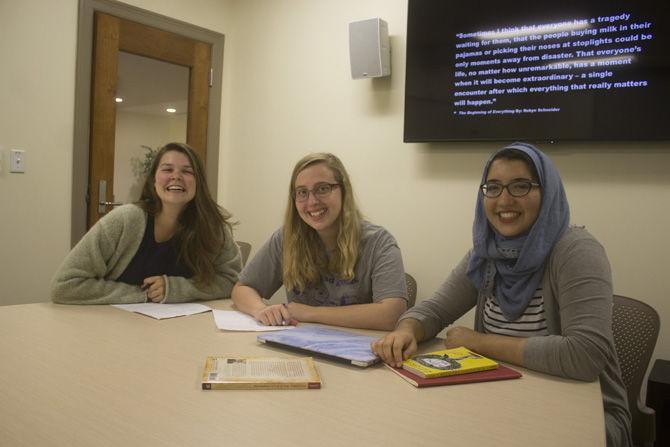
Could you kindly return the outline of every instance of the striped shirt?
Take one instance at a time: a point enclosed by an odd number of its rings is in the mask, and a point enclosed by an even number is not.
[[[522,337],[543,336],[548,335],[547,325],[545,317],[544,302],[542,295],[542,289],[540,286],[536,291],[524,312],[517,320],[510,321],[504,316],[493,295],[490,295],[487,299],[484,308],[484,313],[483,324],[485,333],[489,333],[509,336]]]

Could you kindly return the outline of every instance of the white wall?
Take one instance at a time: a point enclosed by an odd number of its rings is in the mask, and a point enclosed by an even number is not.
[[[349,168],[362,209],[369,219],[390,229],[402,247],[407,270],[418,279],[420,297],[429,296],[469,246],[475,194],[483,161],[498,144],[402,144],[406,0],[171,0],[135,0],[128,3],[226,34],[224,65],[219,198],[240,222],[236,236],[258,247],[281,222],[292,164],[309,150],[335,151]],[[5,158],[0,176],[0,237],[2,258],[0,304],[46,300],[49,279],[69,247],[75,52],[77,1],[71,0],[48,1],[13,2],[0,0],[0,51],[4,62],[0,75],[0,152]],[[606,247],[614,270],[615,291],[651,303],[667,321],[670,311],[663,280],[667,267],[670,190],[670,146],[666,143],[573,143],[544,147],[560,168],[572,207],[573,222],[585,224]],[[387,20],[392,38],[392,78],[352,81],[349,74],[347,22],[377,16]],[[6,173],[8,149],[15,146],[27,150],[29,171],[23,175]],[[664,324],[656,355],[670,359],[669,328]]]
[[[42,301],[48,298],[49,279],[69,247],[72,156],[77,0],[60,1],[57,8],[48,0],[23,2],[0,0],[0,57],[2,61],[0,72],[0,191],[0,304]],[[10,148],[26,150],[26,174],[8,173]]]

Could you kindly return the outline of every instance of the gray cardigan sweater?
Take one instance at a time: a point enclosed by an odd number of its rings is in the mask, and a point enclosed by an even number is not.
[[[147,214],[136,205],[128,204],[115,209],[106,215],[94,225],[65,258],[52,282],[51,297],[54,302],[68,304],[121,304],[146,302],[145,293],[137,286],[115,281],[126,269],[135,255],[143,238],[147,221]],[[225,247],[216,260],[217,275],[215,281],[205,289],[197,287],[192,280],[183,277],[165,276],[165,303],[185,302],[195,300],[205,300],[229,297],[241,269],[241,259],[238,248],[227,225],[225,231]]]
[[[608,446],[631,446],[630,415],[612,335],[612,286],[610,266],[604,249],[584,228],[570,227],[556,244],[548,257],[541,284],[549,335],[528,338],[524,353],[524,366],[540,372],[578,380],[591,381],[599,379],[603,396]],[[402,315],[401,319],[412,318],[422,322],[426,340],[433,337],[476,305],[475,330],[483,333],[483,318],[484,300],[466,274],[470,253],[469,251],[431,298],[423,301]]]

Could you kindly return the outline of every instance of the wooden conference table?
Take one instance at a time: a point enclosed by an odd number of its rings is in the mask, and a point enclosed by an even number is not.
[[[472,446],[604,446],[604,419],[599,384],[567,380],[521,369],[524,376],[518,380],[416,389],[382,366],[362,369],[317,359],[324,386],[319,390],[260,390],[202,391],[199,383],[206,355],[292,355],[287,352],[256,343],[256,333],[221,332],[216,328],[211,313],[160,321],[107,306],[71,306],[41,303],[0,307],[0,447],[9,446],[313,446]],[[229,309],[229,300],[205,303],[215,308]],[[422,346],[423,351],[438,348],[438,340]]]

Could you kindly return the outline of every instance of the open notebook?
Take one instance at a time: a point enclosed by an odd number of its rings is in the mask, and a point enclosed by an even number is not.
[[[257,336],[258,341],[269,345],[288,349],[294,351],[325,358],[362,367],[366,367],[381,361],[372,351],[370,345],[375,338],[368,336],[317,326],[298,326],[294,330],[262,334]]]

